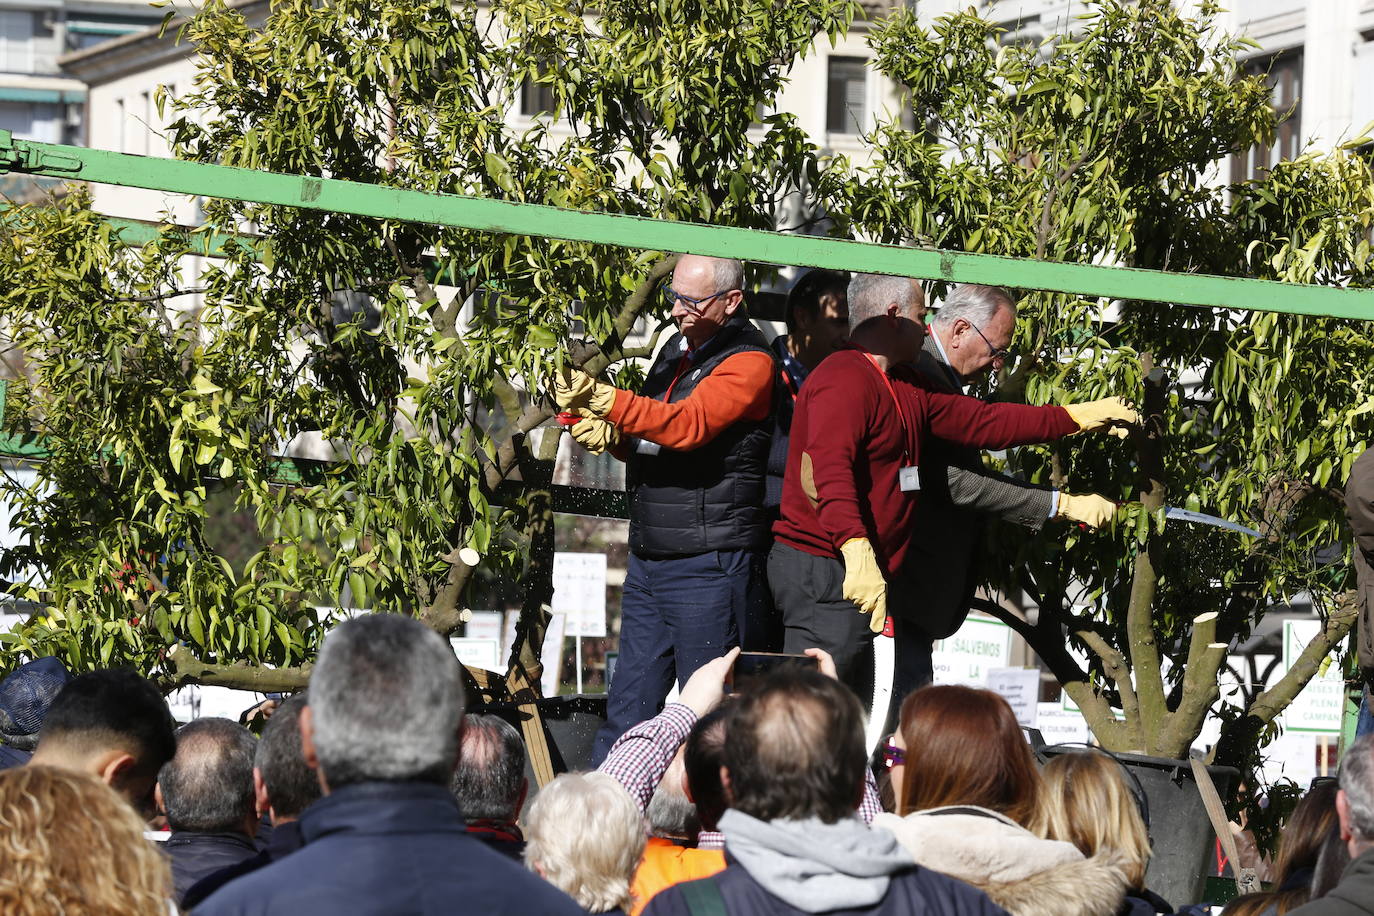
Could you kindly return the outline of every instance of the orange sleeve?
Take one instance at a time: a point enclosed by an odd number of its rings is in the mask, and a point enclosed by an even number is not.
[[[772,393],[774,364],[770,354],[759,351],[747,351],[731,356],[722,362],[681,401],[668,403],[622,390],[617,392],[614,404],[607,418],[624,434],[637,436],[676,451],[692,450],[710,442],[725,429],[741,420],[762,420],[768,415]]]

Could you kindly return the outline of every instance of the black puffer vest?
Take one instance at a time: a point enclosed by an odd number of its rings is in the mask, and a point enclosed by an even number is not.
[[[631,499],[629,545],[634,554],[648,559],[695,555],[714,550],[763,548],[768,542],[768,519],[763,504],[767,459],[776,397],[767,417],[760,421],[740,421],[697,449],[677,453],[662,447],[657,454],[646,454],[636,448],[628,460],[627,481]],[[674,403],[685,399],[706,376],[731,355],[752,350],[772,354],[764,337],[744,315],[737,314],[710,340],[695,352],[693,362],[678,378],[679,365],[684,352],[680,333],[667,342],[651,369],[639,394]]]

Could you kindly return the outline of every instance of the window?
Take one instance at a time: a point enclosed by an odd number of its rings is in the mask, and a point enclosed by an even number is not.
[[[530,118],[542,113],[553,114],[555,103],[552,86],[548,84],[537,83],[532,79],[527,78],[521,85],[520,94],[520,114]]]
[[[0,10],[0,71],[26,73],[34,72],[34,63],[35,14],[28,11],[16,11]]]
[[[866,126],[867,77],[867,61],[863,58],[831,56],[828,63],[827,116],[826,128],[829,133],[850,134],[861,134]]]
[[[1263,76],[1271,88],[1273,106],[1277,120],[1273,142],[1268,146],[1257,145],[1231,157],[1231,182],[1238,182],[1260,178],[1278,162],[1294,158],[1300,153],[1302,144],[1301,92],[1302,86],[1303,51],[1299,48],[1243,65],[1246,76]]]

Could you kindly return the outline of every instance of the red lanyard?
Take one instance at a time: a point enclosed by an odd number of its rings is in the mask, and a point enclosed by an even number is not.
[[[872,354],[864,351],[864,355],[883,381],[892,398],[902,431],[902,463],[904,467],[911,465],[910,454],[910,432],[906,417],[889,377],[881,368]]]

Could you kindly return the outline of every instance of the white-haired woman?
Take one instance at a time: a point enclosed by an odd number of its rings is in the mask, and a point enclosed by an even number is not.
[[[524,829],[526,844],[524,855],[526,866],[575,899],[590,914],[623,914],[631,904],[630,882],[643,854],[647,836],[643,815],[623,787],[613,778],[600,772],[562,774],[540,790],[526,813]]]

